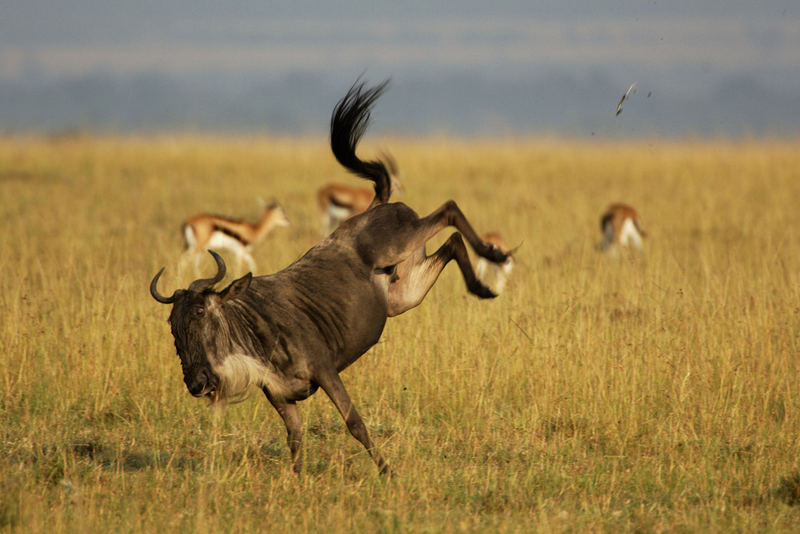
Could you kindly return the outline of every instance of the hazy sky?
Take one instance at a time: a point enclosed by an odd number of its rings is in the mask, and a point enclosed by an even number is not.
[[[145,0],[5,0],[0,7],[0,78],[30,74],[78,74],[103,70],[124,74],[157,70],[178,75],[208,72],[278,74],[289,71],[361,71],[365,69],[393,72],[444,69],[511,71],[553,65],[577,68],[590,66],[639,71],[682,68],[686,70],[766,73],[778,83],[796,83],[800,75],[800,6],[796,0],[758,0],[630,1],[626,0],[485,2],[481,1],[438,2],[306,1],[279,3],[261,1]]]
[[[272,124],[324,123],[322,111],[307,109],[312,103],[326,109],[363,72],[371,82],[391,75],[397,88],[397,123],[405,116],[401,106],[431,98],[426,108],[419,104],[419,119],[454,124],[461,113],[483,114],[463,124],[515,124],[515,110],[528,107],[531,120],[522,125],[561,124],[561,115],[588,132],[596,129],[623,90],[636,80],[644,95],[655,94],[640,117],[642,129],[683,131],[725,129],[767,131],[776,123],[782,131],[800,130],[800,119],[790,119],[800,98],[800,2],[796,0],[585,0],[506,1],[466,0],[447,2],[310,1],[102,0],[0,0],[0,127],[129,124],[148,111],[154,123],[173,115],[178,123],[237,125],[261,108]],[[743,114],[753,101],[764,107]],[[551,119],[538,115],[551,109]],[[536,102],[526,95],[537,90]],[[492,99],[506,102],[491,107]]]

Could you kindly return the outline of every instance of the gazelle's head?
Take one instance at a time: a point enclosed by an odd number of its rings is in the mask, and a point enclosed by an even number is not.
[[[264,210],[263,217],[269,219],[273,227],[274,226],[286,227],[290,225],[290,221],[282,205],[277,200],[273,200],[269,203],[263,200],[263,198],[259,197],[259,202],[262,206]]]

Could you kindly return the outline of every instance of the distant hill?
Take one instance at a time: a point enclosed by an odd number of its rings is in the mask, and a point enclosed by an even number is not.
[[[619,138],[653,135],[671,137],[687,135],[720,136],[797,135],[800,131],[800,94],[771,89],[752,77],[738,75],[725,78],[700,93],[678,93],[640,80],[615,80],[605,74],[591,71],[581,75],[551,70],[533,75],[486,76],[473,72],[419,73],[395,80],[375,112],[375,129],[396,133],[444,133],[457,136],[550,134],[583,137],[597,136]],[[121,76],[100,72],[81,76],[48,78],[32,76],[0,81],[0,130],[7,132],[77,130],[107,132],[192,131],[265,131],[284,134],[325,133],[332,107],[348,85],[324,76],[299,71],[273,79],[244,79],[233,81],[212,75],[179,78],[156,73]],[[617,102],[631,81],[638,81],[638,91],[624,103],[621,115],[615,116]]]

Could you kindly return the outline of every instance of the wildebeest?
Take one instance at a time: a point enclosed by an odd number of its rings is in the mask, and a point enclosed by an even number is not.
[[[369,122],[370,108],[386,87],[388,81],[367,90],[362,82],[355,83],[333,111],[330,131],[332,152],[341,164],[355,174],[374,182],[375,198],[368,211],[349,219],[286,269],[271,275],[255,277],[248,273],[218,292],[212,287],[225,276],[225,262],[212,251],[218,270],[213,278],[196,280],[186,289],[177,289],[169,298],[159,294],[156,286],[163,269],[155,275],[150,286],[151,295],[160,303],[173,304],[169,319],[186,386],[191,394],[217,403],[241,397],[251,385],[260,387],[286,424],[294,471],[301,470],[301,424],[296,404],[322,387],[341,414],[351,434],[367,449],[383,475],[390,469],[375,447],[338,374],[378,342],[388,317],[395,316],[419,305],[449,260],[457,261],[469,292],[483,299],[497,296],[475,277],[463,239],[480,255],[496,263],[505,262],[509,255],[480,239],[454,201],[449,201],[426,217],[420,217],[404,203],[390,203],[391,180],[385,164],[381,160],[363,161],[356,156],[356,147]],[[425,243],[448,225],[458,229],[433,255],[426,255]]]

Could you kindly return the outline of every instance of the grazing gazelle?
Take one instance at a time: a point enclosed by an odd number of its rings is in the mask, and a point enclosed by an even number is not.
[[[182,273],[186,263],[192,262],[196,273],[198,269],[198,263],[201,257],[201,252],[211,249],[231,252],[236,256],[238,273],[242,271],[242,262],[246,262],[250,271],[255,273],[256,267],[252,254],[252,247],[265,238],[275,227],[289,226],[289,221],[281,205],[275,201],[264,205],[264,211],[259,220],[254,224],[244,221],[217,215],[203,214],[196,215],[186,220],[183,225],[183,232],[185,240],[185,250],[181,259],[179,269]]]
[[[336,406],[350,433],[366,448],[382,474],[389,474],[389,466],[376,449],[338,374],[378,342],[388,317],[399,315],[419,305],[436,281],[446,264],[455,259],[469,292],[483,299],[497,296],[477,279],[470,262],[465,239],[478,254],[495,263],[504,263],[509,256],[490,243],[482,241],[454,201],[448,201],[424,218],[403,203],[390,203],[391,179],[384,161],[362,161],[355,150],[368,124],[371,107],[388,82],[366,90],[363,83],[356,83],[334,109],[331,124],[331,147],[336,160],[351,172],[374,183],[375,197],[368,210],[347,220],[295,262],[276,274],[254,277],[249,273],[217,292],[212,287],[225,276],[225,264],[216,252],[217,274],[212,278],[196,280],[186,289],[178,289],[170,296],[161,296],[156,287],[163,269],[151,280],[150,293],[159,302],[173,305],[169,319],[187,390],[194,396],[207,398],[213,404],[241,398],[250,386],[259,387],[284,421],[294,471],[301,472],[302,426],[297,404],[321,388]],[[457,229],[435,253],[426,255],[426,242],[448,226]]]
[[[601,228],[604,237],[602,247],[609,254],[615,254],[620,247],[624,248],[631,247],[641,252],[643,246],[643,239],[647,233],[643,230],[639,216],[635,209],[628,205],[621,203],[612,203],[601,217]]]
[[[355,215],[362,213],[369,208],[375,196],[375,191],[371,188],[359,187],[341,183],[328,183],[317,190],[317,198],[323,235],[327,235],[344,221]],[[402,192],[402,185],[399,179],[399,175],[395,161],[389,154],[383,153],[381,159],[387,168],[390,178],[393,192]]]
[[[507,260],[501,264],[490,262],[483,257],[479,257],[476,263],[476,273],[479,279],[486,285],[491,288],[498,294],[502,293],[505,287],[508,278],[513,270],[514,262],[511,252],[502,236],[499,232],[489,232],[481,236],[483,241],[492,244],[508,256]]]

